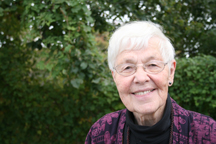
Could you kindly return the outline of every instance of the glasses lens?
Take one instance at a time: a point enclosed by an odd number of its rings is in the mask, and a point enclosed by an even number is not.
[[[152,73],[158,73],[162,71],[164,67],[164,63],[160,61],[151,61],[147,63],[146,62],[145,67],[147,72]]]
[[[133,64],[121,64],[116,67],[116,71],[120,74],[124,76],[128,76],[134,73],[136,69],[136,66]]]

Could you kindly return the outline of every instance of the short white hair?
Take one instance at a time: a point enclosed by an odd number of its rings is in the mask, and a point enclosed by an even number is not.
[[[148,42],[150,38],[156,37],[160,39],[160,49],[162,57],[164,62],[168,62],[174,59],[175,54],[175,50],[168,37],[166,37],[162,31],[163,31],[162,27],[159,25],[149,21],[136,21],[129,23],[125,24],[117,29],[112,35],[109,42],[108,51],[108,61],[109,69],[113,71],[118,54],[125,50],[138,50],[144,48],[148,46]]]

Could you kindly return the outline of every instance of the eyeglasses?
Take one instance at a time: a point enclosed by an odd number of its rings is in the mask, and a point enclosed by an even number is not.
[[[115,67],[114,66],[114,71],[115,69],[117,73],[123,76],[129,76],[133,74],[137,71],[137,67],[141,65],[144,68],[145,72],[149,73],[150,74],[156,74],[162,72],[164,68],[167,63],[165,63],[161,61],[153,60],[155,61],[151,61],[144,64],[134,65],[136,64],[126,63],[120,64]]]

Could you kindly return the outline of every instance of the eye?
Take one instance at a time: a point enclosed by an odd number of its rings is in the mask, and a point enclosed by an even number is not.
[[[121,70],[123,72],[129,72],[134,70],[135,66],[131,64],[124,64],[126,65],[122,65]]]
[[[127,66],[123,69],[125,70],[129,70],[133,67],[131,66]]]
[[[135,70],[136,68],[137,67],[133,64],[132,64],[124,63],[126,64],[121,64],[116,67],[116,71],[119,73],[124,74],[129,74]]]
[[[157,67],[159,66],[155,63],[150,63],[146,66],[151,67]]]

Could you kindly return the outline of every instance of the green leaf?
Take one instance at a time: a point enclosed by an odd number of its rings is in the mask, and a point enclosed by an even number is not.
[[[82,62],[80,66],[81,66],[82,69],[86,69],[88,65],[86,62]]]
[[[71,48],[71,45],[69,45],[65,47],[64,52],[69,52]]]
[[[77,5],[70,10],[74,13],[78,13],[78,10],[79,12],[82,8],[82,5]]]
[[[74,79],[70,81],[73,87],[78,89],[83,82],[83,80],[81,79]]]
[[[101,78],[96,78],[98,79],[93,79],[92,82],[98,84],[99,83]]]
[[[45,65],[44,61],[39,61],[36,65],[37,68],[43,70],[45,69]]]
[[[3,16],[4,15],[3,11],[4,13],[4,8],[3,10],[0,6],[0,16]]]
[[[43,133],[41,132],[43,131],[39,130],[37,132],[38,135],[41,135]]]

